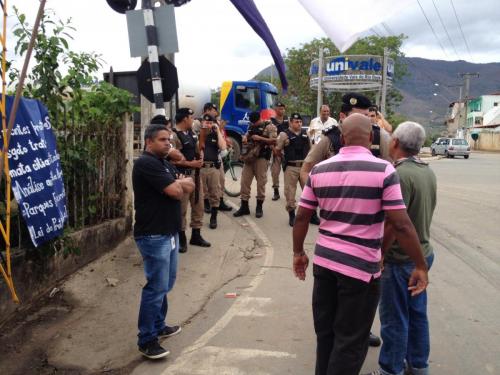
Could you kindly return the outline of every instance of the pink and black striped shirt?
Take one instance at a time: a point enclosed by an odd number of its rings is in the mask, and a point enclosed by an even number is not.
[[[374,157],[368,149],[360,146],[347,146],[342,148],[338,154],[314,166],[302,193],[299,205],[305,208],[312,209],[319,207],[321,221],[313,260],[315,264],[354,278],[367,282],[380,276],[381,245],[383,234],[385,211],[389,210],[406,209],[402,196],[398,175],[392,165],[387,161]]]

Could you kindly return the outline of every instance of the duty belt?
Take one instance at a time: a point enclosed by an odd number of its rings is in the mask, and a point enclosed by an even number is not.
[[[287,166],[302,167],[303,163],[303,161],[290,161],[286,163]]]
[[[209,168],[214,167],[212,168],[217,168],[217,162],[206,161],[205,163],[204,161],[203,167],[205,168]]]

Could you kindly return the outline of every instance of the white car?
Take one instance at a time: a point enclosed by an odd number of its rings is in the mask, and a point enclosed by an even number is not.
[[[470,146],[465,139],[457,138],[438,138],[435,143],[431,144],[431,154],[434,156],[439,155],[443,155],[448,158],[452,158],[455,156],[462,156],[466,159],[468,159],[470,154]]]

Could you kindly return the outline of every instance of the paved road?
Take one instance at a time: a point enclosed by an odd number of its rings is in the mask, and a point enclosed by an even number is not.
[[[305,283],[293,278],[291,271],[291,230],[288,226],[283,197],[279,202],[266,201],[264,219],[237,219],[237,225],[249,226],[257,235],[257,246],[261,247],[262,260],[254,265],[248,274],[233,280],[216,293],[203,310],[182,333],[166,342],[172,353],[168,361],[156,363],[145,362],[134,370],[134,374],[215,374],[219,375],[268,374],[313,374],[315,345],[310,304],[312,283],[310,272]],[[431,280],[429,291],[432,343],[431,365],[434,374],[451,375],[500,374],[500,317],[500,250],[497,242],[500,236],[500,154],[473,154],[468,161],[460,158],[435,160],[430,163],[438,178],[438,205],[432,233],[436,252],[436,259],[430,276]],[[377,367],[378,349],[370,349],[364,368],[367,372]],[[312,227],[307,239],[308,249],[313,247],[316,227]],[[227,291],[240,294],[234,299],[224,298]],[[378,331],[377,318],[373,328]]]

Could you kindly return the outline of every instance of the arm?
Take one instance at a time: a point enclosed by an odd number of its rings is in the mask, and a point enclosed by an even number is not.
[[[177,163],[182,161],[186,159],[185,158],[181,151],[175,148],[170,148],[167,155],[168,159],[174,164],[177,165]]]
[[[411,291],[412,296],[419,294],[426,289],[428,282],[427,264],[423,256],[418,236],[412,223],[405,209],[399,209],[395,210],[386,210],[387,220],[391,224],[394,235],[401,247],[415,263],[415,268],[410,277],[408,289]]]
[[[217,130],[218,140],[218,146],[220,150],[223,150],[227,149],[227,144],[221,131],[219,127],[217,125],[216,132]]]
[[[270,138],[264,137],[257,135],[252,135],[251,138],[252,140],[257,141],[270,145],[272,145],[276,143],[276,138]]]
[[[179,179],[176,181],[180,184],[183,191],[183,193],[187,193],[188,194],[194,191],[195,188],[195,184],[192,178],[190,177],[185,177],[180,179]]]
[[[305,280],[306,275],[306,271],[309,261],[308,257],[303,248],[305,238],[307,234],[310,220],[314,211],[311,209],[299,206],[295,220],[295,223],[293,229],[293,269],[295,276],[301,280]]]
[[[163,192],[172,199],[181,200],[184,194],[184,192],[182,186],[178,181],[174,181],[164,188]]]

